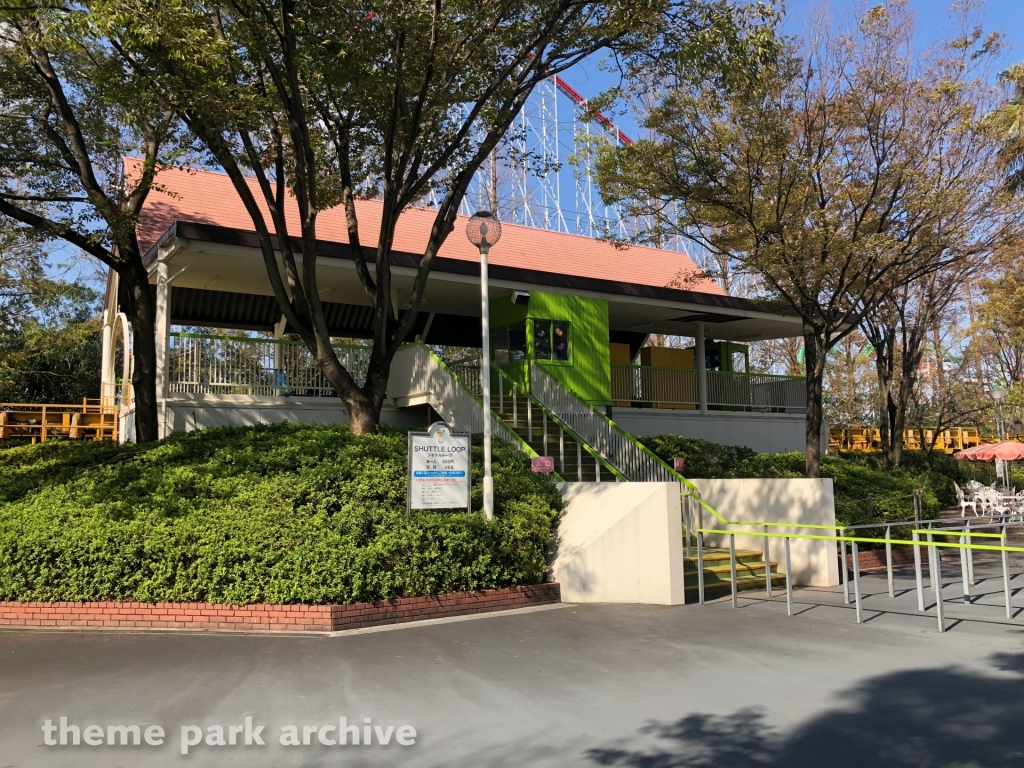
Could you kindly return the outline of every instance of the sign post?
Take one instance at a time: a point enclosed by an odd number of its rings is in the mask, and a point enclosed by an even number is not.
[[[445,421],[437,421],[430,426],[426,433],[408,432],[408,473],[407,514],[413,509],[439,509],[460,508],[471,509],[471,486],[470,435],[466,433],[453,433]]]

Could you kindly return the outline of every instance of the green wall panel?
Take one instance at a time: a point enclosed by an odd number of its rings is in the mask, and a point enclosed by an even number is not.
[[[531,363],[538,365],[565,387],[593,405],[605,405],[611,403],[611,385],[608,306],[605,300],[530,291],[530,301],[524,305],[513,305],[509,296],[493,301],[491,313],[491,324],[494,329],[527,320],[527,356]],[[570,324],[569,361],[537,360],[534,351],[534,333],[533,320],[566,321]],[[502,366],[519,383],[527,384],[525,365]]]
[[[568,362],[533,360],[539,366],[568,389],[592,404],[601,405],[610,404],[611,388],[608,305],[604,300],[531,292],[531,299],[528,305],[528,319],[566,321],[570,322],[570,358]],[[533,323],[528,323],[528,350],[533,350]]]

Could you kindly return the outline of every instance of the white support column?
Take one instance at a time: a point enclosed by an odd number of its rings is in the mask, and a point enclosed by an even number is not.
[[[100,391],[101,403],[113,392],[107,393],[108,386],[113,380],[113,352],[111,343],[113,338],[113,324],[114,318],[109,309],[104,309],[102,316],[103,320],[102,329],[101,372],[101,387]]]
[[[158,400],[167,398],[169,373],[168,369],[170,336],[170,294],[169,267],[166,261],[160,260],[157,265],[156,308],[155,328],[156,340],[156,393]]]
[[[704,330],[704,322],[696,322],[695,348],[695,352],[697,375],[697,390],[699,411],[706,414],[708,410],[708,395]]]

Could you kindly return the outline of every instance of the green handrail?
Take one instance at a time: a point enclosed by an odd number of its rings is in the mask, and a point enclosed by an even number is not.
[[[766,537],[843,542],[869,543],[933,547],[942,547],[956,549],[968,549],[986,551],[1024,552],[1024,547],[997,546],[960,543],[917,541],[910,540],[858,537],[830,536],[809,534],[798,534],[763,532],[745,534],[741,532],[731,532],[720,529],[707,529],[701,528],[694,531],[698,533],[724,535],[748,535],[762,537]],[[925,533],[937,533],[926,529]]]

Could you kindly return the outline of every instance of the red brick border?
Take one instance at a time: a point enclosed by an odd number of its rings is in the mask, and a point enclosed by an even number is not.
[[[204,603],[28,602],[0,601],[0,626],[148,629],[174,629],[325,632],[369,627],[428,619],[498,611],[560,602],[559,584],[548,583],[505,588],[343,605],[288,605],[258,604],[235,606]]]
[[[859,565],[862,570],[871,569],[886,568],[886,554],[884,549],[859,551],[858,555]],[[893,547],[892,554],[893,567],[914,564],[913,548],[908,546]],[[852,570],[853,566],[853,556],[848,551],[847,558],[847,567]],[[925,558],[928,554],[924,553],[921,557]]]

